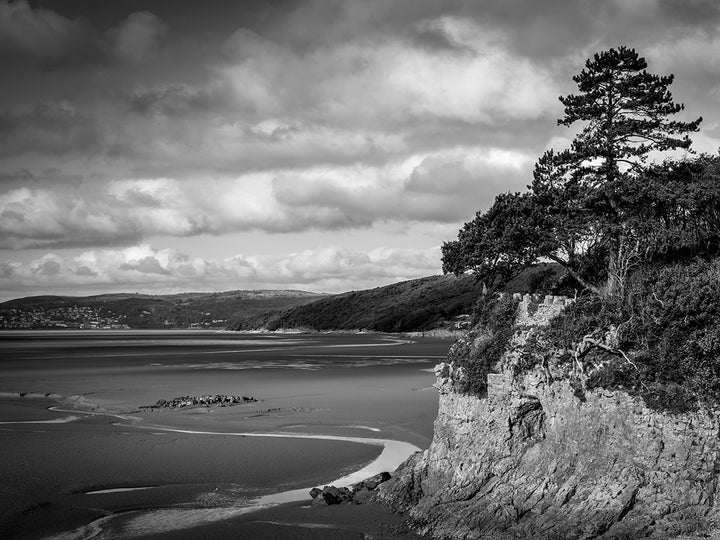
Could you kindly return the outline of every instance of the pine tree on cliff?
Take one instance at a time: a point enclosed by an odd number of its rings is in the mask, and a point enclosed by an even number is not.
[[[646,238],[637,210],[638,193],[642,183],[649,153],[689,148],[691,143],[687,134],[698,130],[701,118],[691,122],[674,121],[668,118],[684,108],[674,102],[668,87],[673,81],[673,75],[661,76],[646,72],[647,62],[633,49],[621,47],[596,54],[574,78],[580,93],[559,98],[565,109],[565,116],[557,122],[568,127],[580,121],[586,123],[569,148],[560,152],[548,151],[538,161],[529,193],[499,196],[494,206],[485,213],[478,213],[473,221],[466,223],[456,240],[443,244],[443,268],[445,272],[461,273],[472,269],[480,277],[498,284],[539,258],[548,258],[561,264],[582,286],[600,295],[613,295],[622,292],[625,276],[642,255]]]
[[[648,73],[646,60],[633,49],[621,47],[596,54],[586,61],[585,68],[572,79],[578,86],[580,93],[559,98],[565,109],[565,117],[557,121],[559,125],[570,126],[577,122],[586,122],[582,132],[576,136],[569,151],[560,154],[560,162],[571,171],[589,199],[584,206],[604,227],[608,261],[605,293],[611,295],[621,291],[626,273],[638,257],[639,242],[628,220],[633,210],[625,204],[626,187],[630,177],[642,174],[648,154],[652,151],[664,151],[690,148],[691,142],[687,134],[698,130],[702,117],[692,122],[672,121],[667,118],[685,109],[683,105],[674,102],[668,87],[673,81],[673,75],[661,76]]]

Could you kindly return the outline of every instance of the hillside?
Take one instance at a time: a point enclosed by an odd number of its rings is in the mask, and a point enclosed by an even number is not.
[[[0,304],[0,328],[198,328],[225,328],[239,318],[253,316],[261,313],[276,312],[320,298],[321,294],[290,290],[260,290],[256,291],[233,291],[214,293],[184,293],[168,295],[120,294],[109,294],[85,297],[59,296],[41,296],[16,299]]]
[[[448,321],[460,315],[470,313],[482,290],[482,285],[471,276],[431,276],[366,290],[356,291],[331,296],[289,309],[279,315],[267,314],[263,316],[243,318],[230,328],[237,330],[246,330],[265,326],[268,330],[289,329],[305,329],[318,331],[331,330],[367,330],[385,332],[423,331],[444,326]]]

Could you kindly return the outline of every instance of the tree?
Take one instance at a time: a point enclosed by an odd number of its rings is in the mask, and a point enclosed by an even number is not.
[[[621,47],[596,54],[574,78],[580,93],[559,98],[565,109],[565,116],[557,122],[568,127],[577,122],[585,122],[583,129],[574,139],[570,149],[546,152],[536,164],[529,194],[500,195],[491,209],[465,224],[456,240],[443,245],[443,269],[457,273],[472,269],[482,279],[494,274],[496,283],[537,258],[548,258],[564,266],[582,286],[600,295],[614,295],[622,292],[626,275],[643,255],[647,229],[638,219],[639,184],[646,176],[647,160],[649,153],[690,148],[688,133],[698,130],[701,118],[691,122],[672,121],[667,118],[683,110],[683,105],[674,102],[668,87],[673,81],[673,75],[660,76],[647,73],[647,62],[633,49]]]
[[[508,279],[535,261],[542,252],[541,240],[537,236],[537,224],[533,222],[533,207],[528,194],[500,194],[496,199],[494,205],[485,213],[478,212],[474,220],[465,224],[458,234],[458,240],[444,243],[442,247],[444,272],[460,274],[467,270],[473,270],[479,279],[483,279],[491,287]]]
[[[586,122],[582,132],[576,136],[569,151],[560,154],[559,160],[573,175],[575,179],[587,192],[583,202],[588,214],[593,214],[604,223],[604,240],[607,244],[607,279],[604,292],[611,295],[622,291],[627,273],[638,262],[640,243],[629,221],[634,209],[624,207],[622,201],[628,179],[642,173],[649,153],[680,149],[689,149],[691,142],[687,133],[697,131],[702,118],[690,122],[672,121],[667,118],[683,110],[684,106],[674,102],[668,87],[673,81],[673,75],[659,76],[646,72],[647,62],[633,49],[620,47],[596,54],[586,61],[585,68],[572,79],[578,84],[579,94],[559,98],[565,109],[565,116],[557,122],[568,127],[579,121]]]
[[[559,125],[570,126],[578,121],[587,122],[582,131],[572,142],[571,150],[562,154],[565,163],[582,172],[583,182],[590,186],[604,188],[606,196],[613,202],[612,185],[623,177],[620,164],[635,172],[640,172],[649,152],[689,148],[691,144],[688,133],[698,131],[702,118],[690,122],[672,121],[667,118],[683,110],[685,105],[675,103],[668,87],[674,80],[674,75],[660,76],[646,72],[647,62],[633,49],[621,47],[595,54],[592,60],[588,59],[583,70],[573,77],[581,93],[558,98],[565,107],[565,116],[557,121]]]

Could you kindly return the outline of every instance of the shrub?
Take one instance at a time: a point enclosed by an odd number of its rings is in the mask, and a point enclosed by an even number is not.
[[[462,367],[466,375],[460,383],[459,391],[483,397],[487,392],[487,374],[493,372],[505,351],[514,332],[517,303],[508,295],[501,297],[483,297],[476,303],[473,318],[475,326],[468,336],[453,352],[449,357],[456,365]]]
[[[587,334],[616,325],[618,329],[619,347],[632,358],[635,367],[621,357],[596,349],[585,360],[599,360],[603,367],[593,372],[586,382],[587,388],[621,389],[642,397],[650,408],[679,413],[694,408],[701,402],[713,406],[720,405],[720,260],[697,260],[642,269],[634,274],[628,282],[627,291],[623,299],[590,297],[581,298],[552,321],[542,337],[558,350],[570,350]],[[565,361],[571,361],[572,357],[566,354]]]

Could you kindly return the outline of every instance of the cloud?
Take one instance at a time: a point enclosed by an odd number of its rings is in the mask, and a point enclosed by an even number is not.
[[[80,266],[75,270],[75,274],[79,276],[93,276],[97,275],[96,273],[92,271],[89,267],[85,266]]]
[[[292,43],[270,39],[247,29],[238,29],[226,42],[221,56],[204,59],[204,73],[191,77],[192,82],[165,81],[159,76],[155,85],[129,83],[134,77],[112,76],[118,87],[104,88],[91,100],[72,102],[80,116],[87,119],[94,130],[95,148],[75,147],[90,159],[102,155],[104,169],[125,167],[131,162],[134,175],[163,176],[234,174],[284,168],[303,168],[327,164],[381,163],[414,153],[461,145],[512,146],[532,144],[529,134],[551,123],[557,109],[558,89],[550,69],[508,52],[504,38],[460,17],[437,17],[417,24],[443,36],[457,46],[429,50],[400,35],[384,35],[374,39],[363,37],[309,50],[299,49]],[[40,145],[33,138],[15,138],[17,151]],[[168,68],[157,62],[158,73]]]
[[[34,269],[34,273],[43,275],[47,276],[51,276],[59,274],[61,270],[61,266],[60,263],[54,260],[45,260]]]
[[[235,288],[288,288],[338,292],[435,274],[440,270],[440,248],[421,250],[416,249],[378,248],[367,252],[335,247],[328,247],[275,256],[240,254],[220,260],[208,260],[171,249],[155,249],[145,244],[117,250],[90,250],[75,256],[61,257],[52,253],[26,263],[0,261],[0,291],[55,291],[69,288],[96,290],[225,290]]]
[[[330,227],[368,226],[379,221],[433,221],[439,223],[450,223],[465,219],[478,209],[489,206],[498,192],[524,190],[530,176],[533,158],[523,153],[498,150],[485,151],[467,148],[414,157],[382,168],[361,167],[324,169],[317,168],[298,173],[279,175],[273,180],[273,191],[276,198],[297,222],[317,222],[317,226],[322,226],[321,218],[327,220]]]
[[[156,258],[152,256],[146,256],[139,260],[135,259],[120,265],[119,269],[126,271],[136,271],[142,274],[169,274],[168,270],[166,270]]]
[[[20,153],[49,154],[55,156],[68,153],[83,154],[101,149],[100,128],[93,120],[80,112],[70,103],[66,101],[40,103],[29,112],[13,113],[0,113],[0,156],[15,156]]]
[[[133,63],[141,62],[157,51],[160,41],[167,31],[167,26],[153,13],[145,11],[130,14],[117,28],[112,30],[111,35],[113,42],[113,50],[119,59]]]
[[[128,96],[128,100],[134,112],[144,115],[171,117],[181,117],[201,112],[221,111],[228,104],[227,96],[223,96],[222,93],[213,88],[199,88],[186,84],[179,84],[175,83],[148,88],[137,88]]]
[[[94,57],[94,46],[97,42],[95,32],[86,21],[69,19],[52,10],[41,8],[32,8],[26,0],[2,0],[0,5],[0,55],[4,61],[14,61],[22,59],[32,59],[47,65],[90,58]]]
[[[625,17],[637,23],[636,35],[651,46],[676,43],[693,28],[710,39],[716,32],[715,11],[707,2],[692,2],[688,14],[675,20],[673,1],[647,0],[640,10],[612,0],[600,3],[549,1],[541,6],[512,0],[481,3],[450,2],[444,5],[419,0],[415,2],[367,2],[360,6],[306,2],[253,29],[238,28],[227,37],[213,36],[215,46],[200,46],[156,15],[148,12],[132,13],[109,32],[107,48],[122,62],[106,61],[102,72],[80,74],[68,97],[44,102],[75,112],[50,125],[39,110],[9,111],[0,117],[0,134],[5,126],[5,167],[32,168],[51,166],[59,153],[73,153],[68,161],[74,172],[90,169],[106,181],[115,178],[171,177],[176,179],[244,175],[254,172],[313,169],[336,165],[338,172],[355,164],[378,167],[416,155],[473,146],[480,152],[498,148],[538,155],[558,130],[555,120],[563,111],[556,97],[573,90],[570,75],[576,72],[591,49],[612,41],[616,26],[626,27]],[[654,31],[641,15],[669,31]],[[141,73],[135,62],[144,63],[154,76]],[[31,162],[22,159],[27,153],[38,157]]]
[[[557,91],[548,71],[524,58],[509,54],[505,43],[493,33],[469,20],[453,17],[442,17],[421,23],[423,29],[429,28],[457,46],[429,50],[404,39],[388,35],[373,39],[361,38],[314,49],[311,53],[293,48],[291,44],[272,42],[248,30],[239,30],[225,43],[226,63],[215,70],[234,90],[239,104],[252,113],[264,116],[283,117],[289,114],[299,115],[308,121],[331,124],[352,122],[358,126],[399,124],[410,119],[432,119],[487,124],[505,118],[533,118],[544,115],[555,102]]]
[[[709,97],[717,103],[720,99],[718,95],[720,88],[720,25],[711,31],[700,28],[688,32],[679,39],[660,39],[647,49],[646,54],[648,60],[654,68],[663,72],[675,72],[676,76],[675,86],[682,88],[684,94],[691,92],[693,98]]]
[[[35,188],[16,187],[0,194],[0,247],[10,248],[120,245],[139,241],[155,235],[186,236],[260,230],[268,232],[290,232],[368,227],[381,222],[423,222],[452,223],[465,220],[479,208],[489,206],[497,192],[524,189],[530,177],[533,157],[527,154],[502,150],[479,151],[473,148],[457,148],[451,151],[415,156],[381,166],[364,165],[315,167],[298,170],[283,170],[230,177],[199,178],[194,182],[168,178],[145,178],[114,180],[106,183],[77,181],[72,189],[46,182]]]

